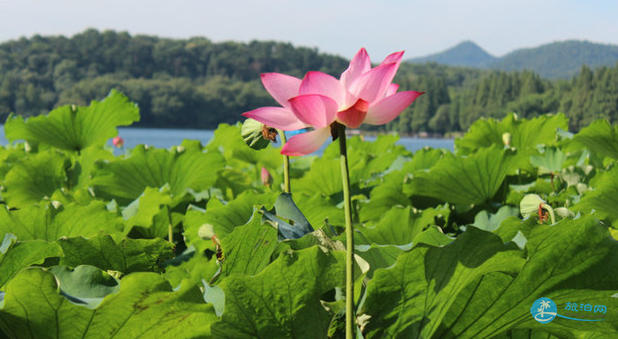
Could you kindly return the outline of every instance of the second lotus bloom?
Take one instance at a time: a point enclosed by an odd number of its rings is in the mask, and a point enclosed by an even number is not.
[[[308,72],[302,80],[282,74],[270,73],[262,75],[262,82],[268,91],[283,107],[264,107],[242,114],[245,116],[282,130],[293,130],[312,126],[312,131],[293,136],[282,149],[281,154],[297,156],[309,154],[317,150],[330,137],[330,125],[336,121],[350,128],[358,128],[362,123],[381,125],[393,120],[423,92],[413,91],[397,92],[398,85],[392,83],[404,52],[397,52],[387,56],[381,64],[372,69],[369,57],[365,49],[361,48],[339,79],[321,72]]]

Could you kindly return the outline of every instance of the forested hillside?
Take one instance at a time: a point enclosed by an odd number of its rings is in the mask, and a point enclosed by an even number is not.
[[[569,117],[570,130],[577,131],[596,119],[603,118],[613,124],[618,122],[618,65],[612,68],[600,67],[593,71],[587,66],[582,67],[579,74],[570,80],[548,81],[531,72],[479,71],[453,68],[435,64],[421,65],[406,65],[399,81],[405,88],[415,88],[427,91],[399,119],[391,123],[388,127],[403,133],[415,133],[421,131],[440,133],[452,131],[464,131],[480,117],[492,117],[501,119],[511,112],[517,113],[520,117],[531,118],[542,114],[562,112]]]
[[[312,49],[279,42],[215,43],[205,38],[177,40],[109,31],[101,32],[91,29],[70,38],[36,36],[0,44],[0,121],[4,121],[11,112],[27,117],[47,112],[59,105],[70,103],[85,105],[95,99],[102,99],[113,87],[125,93],[140,106],[141,118],[138,127],[214,128],[221,122],[231,123],[242,119],[240,112],[275,103],[261,86],[259,74],[265,72],[282,72],[300,77],[308,70],[319,70],[337,76],[347,65],[347,60]],[[525,118],[547,113],[564,112],[570,119],[571,128],[574,132],[596,118],[604,118],[613,123],[618,123],[618,65],[612,68],[604,67],[593,70],[585,67],[571,80],[549,81],[531,72],[507,72],[451,67],[435,64],[417,64],[403,63],[396,79],[402,90],[410,89],[428,92],[385,128],[408,134],[423,132],[442,134],[455,131],[465,131],[478,117],[487,116],[501,118],[512,111]]]
[[[101,32],[91,29],[70,38],[36,36],[0,44],[0,120],[4,120],[10,112],[25,116],[37,115],[46,112],[55,106],[68,103],[87,104],[90,100],[103,98],[114,87],[125,93],[140,106],[142,118],[138,126],[194,127],[211,128],[222,122],[235,122],[241,118],[240,113],[258,106],[271,103],[271,98],[262,87],[259,74],[263,72],[283,72],[301,77],[307,70],[319,70],[333,74],[341,72],[348,62],[343,58],[319,53],[314,49],[295,47],[290,44],[277,42],[225,43],[214,43],[205,38],[195,38],[184,40],[165,39],[151,36],[131,36],[127,33],[110,31]]]
[[[551,43],[534,48],[520,49],[495,60],[489,64],[490,68],[508,71],[520,70],[525,69],[534,71],[546,78],[569,78],[575,75],[579,72],[582,65],[586,65],[592,68],[603,66],[614,66],[618,60],[618,46],[595,43],[587,41],[578,41],[572,40]]]

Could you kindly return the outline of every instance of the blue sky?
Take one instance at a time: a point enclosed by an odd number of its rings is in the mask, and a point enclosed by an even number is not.
[[[82,31],[89,27],[127,31],[133,34],[147,34],[183,38],[194,36],[204,36],[214,41],[233,40],[237,41],[264,40],[286,41],[300,46],[317,47],[320,51],[351,58],[360,47],[366,47],[373,60],[377,61],[393,51],[406,50],[405,59],[441,51],[465,40],[473,40],[490,53],[499,56],[518,48],[533,47],[549,42],[576,39],[604,43],[618,44],[618,1],[608,0],[385,0],[269,0],[265,1],[245,0],[0,0],[0,42],[34,34],[51,35],[71,35]]]

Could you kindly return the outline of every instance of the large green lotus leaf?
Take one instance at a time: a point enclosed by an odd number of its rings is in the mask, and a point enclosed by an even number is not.
[[[562,337],[556,336],[546,332],[541,329],[535,330],[518,330],[514,329],[493,338],[496,339],[559,339],[563,338],[584,339],[606,339],[607,337],[605,333],[599,333],[580,331],[575,330],[577,329],[572,329],[572,333],[569,333]]]
[[[408,188],[413,195],[433,197],[450,203],[466,205],[471,204],[481,204],[490,200],[498,191],[507,175],[515,171],[523,162],[527,162],[527,157],[518,155],[516,151],[496,146],[481,149],[475,153],[465,157],[446,153],[438,163],[427,172],[423,171],[416,172]]]
[[[55,191],[64,187],[68,186],[68,182],[67,171],[71,165],[70,160],[62,155],[52,150],[48,150],[43,152],[35,154],[30,154],[13,166],[6,175],[3,185],[4,189],[2,195],[10,207],[22,207],[37,202],[46,197],[50,198]]]
[[[203,251],[207,249],[215,251],[215,243],[210,239],[215,235],[214,226],[208,222],[205,216],[205,210],[193,205],[189,205],[182,221],[183,229],[183,238],[186,244],[194,247],[196,251]]]
[[[510,141],[509,145],[519,150],[530,149],[534,149],[538,145],[549,145],[554,144],[557,140],[557,129],[568,130],[568,120],[563,114],[553,115],[544,115],[531,119],[520,119],[514,114],[510,114],[501,121],[490,118],[477,120],[470,128],[464,137],[460,138],[455,141],[456,150],[458,154],[470,154],[481,148],[490,147],[494,145],[504,146],[503,136],[506,132],[510,134]]]
[[[250,221],[245,225],[234,228],[233,232],[221,240],[221,247],[225,259],[222,264],[222,273],[227,276],[234,273],[250,275],[255,275],[261,271],[270,263],[270,259],[278,244],[277,237],[277,230],[268,224],[263,224],[261,220],[261,213],[257,210]]]
[[[66,205],[70,205],[71,203],[75,203],[81,205],[87,205],[97,200],[93,195],[92,191],[88,188],[84,187],[72,191],[60,190],[56,190],[48,200],[59,206],[59,204]],[[108,203],[108,210],[113,211],[115,214],[117,211],[117,205],[113,202]]]
[[[329,197],[318,194],[311,196],[298,194],[294,196],[294,200],[299,208],[312,226],[313,224],[317,229],[324,224],[327,219],[331,224],[344,225],[344,218],[345,218],[343,209],[337,207],[335,202]]]
[[[183,224],[185,231],[185,236],[190,240],[195,241],[200,238],[200,233],[206,232],[209,239],[212,232],[221,240],[233,231],[235,227],[245,225],[251,218],[256,208],[273,203],[277,195],[273,193],[256,194],[247,190],[235,199],[225,204],[216,199],[210,199],[205,212],[195,209],[191,209],[186,213]]]
[[[367,262],[370,268],[367,274],[367,278],[371,279],[376,269],[389,267],[395,264],[398,256],[405,251],[409,250],[412,246],[412,243],[408,246],[386,245],[373,244],[371,245],[355,245],[355,254],[359,256]]]
[[[217,171],[223,167],[224,160],[220,153],[214,152],[204,153],[195,149],[175,149],[171,150],[157,149],[145,149],[143,145],[138,145],[132,150],[131,155],[127,158],[115,161],[100,163],[101,167],[97,169],[91,183],[97,193],[107,198],[114,198],[126,205],[140,196],[147,187],[158,189],[167,184],[175,203],[179,203],[190,188],[195,192],[208,189],[217,179]]]
[[[169,236],[169,224],[176,225],[174,214],[169,207],[172,203],[172,199],[167,184],[160,189],[147,187],[139,198],[134,201],[125,208],[122,213],[125,220],[125,228],[131,236],[136,235],[147,238],[163,238]]]
[[[142,271],[161,271],[159,263],[173,256],[173,247],[168,241],[161,239],[134,239],[126,238],[116,241],[109,235],[101,235],[89,239],[82,237],[66,238],[62,238],[57,241],[65,255],[60,260],[59,265],[72,267],[76,267],[83,264],[95,266],[103,270],[109,270],[116,271],[126,274]]]
[[[391,152],[401,154],[408,153],[404,146],[396,145],[396,142],[401,138],[396,134],[388,134],[384,135],[379,135],[374,141],[367,141],[361,136],[356,136],[350,137],[346,140],[347,152],[357,152],[364,155],[369,155],[374,157],[382,154]],[[323,152],[323,157],[335,158],[339,158],[340,154],[340,149],[339,142],[337,141],[330,144]]]
[[[174,259],[169,261],[169,265],[166,266],[164,276],[169,281],[172,286],[178,286],[182,284],[195,285],[200,285],[206,283],[211,285],[217,282],[221,277],[221,266],[216,257],[212,252],[208,257],[204,251],[195,251],[190,248]]]
[[[216,182],[212,185],[223,193],[223,200],[233,200],[239,195],[246,191],[253,190],[255,181],[256,175],[250,175],[246,172],[237,168],[231,168],[228,166],[218,172]]]
[[[104,146],[109,139],[117,136],[116,127],[129,125],[139,120],[139,110],[136,104],[130,102],[128,98],[115,90],[112,90],[108,96],[101,102],[94,101],[87,107],[63,106],[53,110],[48,115],[29,118],[25,120],[20,117],[10,116],[4,125],[6,138],[10,141],[25,140],[29,142],[46,144],[60,149],[79,152],[84,149],[93,146]]]
[[[609,157],[614,159],[618,159],[618,127],[610,125],[608,121],[604,119],[600,119],[595,121],[588,126],[584,128],[574,136],[573,141],[574,143],[582,145],[587,148],[591,152],[599,155],[603,157]]]
[[[109,234],[122,232],[124,226],[120,217],[107,210],[106,204],[100,201],[94,201],[87,205],[71,204],[54,207],[54,203],[42,203],[35,205],[30,205],[18,210],[9,211],[4,208],[0,208],[0,233],[13,233],[19,241],[36,240],[54,241],[62,237],[75,237],[79,236],[90,237],[103,233]]]
[[[351,178],[357,178],[356,180],[363,185],[372,184],[375,180],[379,180],[384,172],[384,171],[388,170],[395,160],[401,156],[397,153],[393,152],[388,152],[380,155],[372,157],[354,167],[350,167],[350,171],[354,171],[355,175]]]
[[[390,167],[393,162],[400,156],[409,154],[405,147],[400,145],[395,145],[395,142],[399,140],[399,136],[394,134],[378,136],[375,141],[364,141],[362,137],[357,136],[350,138],[346,141],[347,145],[347,153],[352,183],[359,182],[363,182],[369,180]],[[334,142],[326,148],[322,157],[339,160],[340,155],[339,142]]]
[[[19,162],[26,154],[25,148],[23,144],[10,145],[0,146],[0,180],[4,180],[5,176],[15,163]]]
[[[402,207],[410,206],[412,204],[408,196],[403,191],[403,179],[399,181],[392,179],[378,185],[371,191],[369,200],[361,205],[360,214],[360,220],[363,222],[371,220],[378,220],[388,211],[397,206]],[[393,179],[396,176],[392,176]]]
[[[286,251],[276,260],[256,276],[232,275],[221,282],[220,286],[225,292],[225,311],[220,322],[213,324],[212,332],[215,337],[235,339],[250,338],[297,338],[326,339],[331,316],[324,308],[319,300],[322,294],[344,283],[344,254],[340,252],[325,252],[317,246],[298,251]]]
[[[112,293],[117,293],[119,290],[119,284],[118,280],[105,272],[94,266],[86,265],[81,265],[72,268],[61,266],[54,266],[48,269],[57,278],[61,292],[74,303],[81,304],[91,309],[95,308],[100,304],[104,297]]]
[[[339,159],[321,158],[317,158],[313,163],[310,170],[301,178],[292,180],[291,185],[294,193],[300,193],[312,196],[316,194],[321,194],[327,196],[331,196],[340,192],[342,192],[342,186],[340,162]]]
[[[591,216],[586,216],[576,220],[564,219],[553,226],[539,225],[533,228],[529,234],[526,246],[528,257],[520,272],[516,275],[495,274],[482,277],[466,288],[466,291],[455,298],[455,303],[445,318],[441,327],[434,335],[440,338],[490,338],[514,328],[520,329],[543,330],[560,338],[577,338],[588,337],[578,332],[588,332],[603,333],[604,338],[618,337],[618,298],[614,298],[618,285],[618,244],[609,234],[608,229]],[[565,315],[566,303],[606,305],[605,320],[596,322],[575,321],[558,317],[548,324],[537,323],[530,313],[530,308],[536,299],[546,297],[554,301],[558,308],[558,314]],[[582,310],[579,315],[593,315]]]
[[[499,224],[498,228],[491,231],[496,235],[500,236],[504,243],[515,242],[522,250],[525,246],[529,237],[531,230],[539,226],[538,219],[534,218],[528,218],[523,221],[518,217],[508,217]],[[499,214],[501,213],[497,213],[496,218]]]
[[[403,146],[394,144],[400,138],[396,135],[379,136],[375,141],[364,141],[361,137],[355,136],[347,140],[347,157],[350,176],[350,182],[354,191],[373,184],[385,174],[396,160],[410,154]],[[311,171],[299,180],[300,188],[293,184],[293,191],[311,195],[319,193],[329,196],[342,192],[339,142],[334,142],[326,148],[322,157],[317,159],[311,166]],[[360,191],[361,195],[367,193]]]
[[[453,241],[453,239],[443,234],[441,230],[436,226],[432,226],[426,230],[416,235],[410,243],[402,245],[386,245],[373,243],[370,245],[355,245],[355,253],[360,256],[369,263],[370,269],[367,274],[367,278],[372,278],[376,269],[389,267],[394,265],[399,255],[403,252],[410,250],[414,244],[421,243],[437,246],[443,246]]]
[[[470,283],[480,276],[493,272],[502,272],[514,274],[519,271],[524,261],[519,251],[503,244],[500,238],[488,232],[469,227],[467,231],[461,235],[454,241],[443,247],[437,247],[421,244],[414,247],[411,251],[400,255],[394,267],[376,271],[373,278],[368,284],[366,299],[359,314],[365,321],[363,332],[366,338],[431,338],[458,294]]]
[[[129,275],[122,279],[119,292],[107,295],[96,309],[90,309],[81,305],[76,305],[59,293],[57,280],[52,273],[39,268],[31,268],[23,271],[7,284],[4,304],[0,311],[0,326],[11,338],[22,339],[35,339],[58,338],[66,339],[81,338],[206,338],[210,336],[210,324],[218,319],[211,305],[205,303],[201,292],[195,288],[183,288],[174,292],[169,284],[156,273],[137,273]]]
[[[91,147],[84,150],[77,156],[73,158],[73,165],[67,172],[69,178],[69,182],[74,186],[71,188],[88,188],[92,176],[92,172],[96,167],[96,163],[100,161],[114,161],[114,154],[107,149]]]
[[[543,153],[540,155],[534,155],[530,157],[530,162],[533,166],[538,167],[544,172],[554,172],[552,173],[561,172],[562,166],[566,159],[566,155],[558,148],[554,147],[545,147]]]
[[[383,215],[379,222],[362,227],[357,228],[355,240],[355,244],[367,244],[369,245],[373,243],[383,245],[406,245],[411,243],[415,237],[430,226],[435,225],[438,218],[446,219],[450,213],[449,208],[441,208],[437,209],[429,208],[422,211],[417,211],[408,206],[404,208],[395,206]]]
[[[11,234],[5,234],[3,242],[0,245],[0,288],[22,269],[34,264],[41,264],[46,258],[59,257],[63,256],[62,248],[54,243],[49,243],[41,240],[27,241],[17,241],[15,237]]]
[[[474,226],[480,229],[488,231],[493,231],[499,228],[502,222],[506,219],[510,217],[514,217],[519,215],[519,209],[516,207],[507,205],[503,205],[495,214],[488,213],[487,210],[480,211],[475,217],[473,225]]]
[[[514,278],[506,274],[495,272],[481,277],[476,281],[467,286],[460,294],[457,301],[451,308],[444,321],[445,324],[452,322],[455,317],[460,316],[457,319],[458,327],[463,327],[475,321],[478,315],[471,312],[465,312],[464,309],[478,309],[485,308],[498,298],[504,292],[504,287],[513,282]],[[517,339],[522,338],[562,339],[607,338],[614,337],[605,332],[587,331],[578,329],[580,322],[571,320],[571,323],[565,323],[564,327],[553,326],[546,324],[532,324],[534,329],[518,329],[514,328],[495,336],[489,336],[494,339]],[[446,338],[478,338],[474,336],[455,334],[451,329],[447,330],[444,324],[433,337]],[[484,293],[480,298],[474,293]],[[523,317],[531,317],[530,311]],[[565,313],[558,309],[558,314]],[[479,338],[490,338],[481,335]]]
[[[413,172],[419,170],[429,169],[435,165],[443,156],[446,153],[451,153],[443,149],[434,149],[426,147],[415,152],[412,158],[409,162],[404,165],[403,170],[409,172]]]
[[[362,207],[360,211],[360,221],[378,220],[385,213],[395,206],[403,207],[413,205],[408,195],[410,193],[404,183],[408,182],[415,172],[427,170],[435,165],[443,156],[445,150],[424,148],[416,152],[412,158],[402,158],[406,161],[398,166],[394,163],[384,174],[381,181],[375,182],[376,186],[370,192],[370,199],[362,203]]]
[[[572,207],[573,210],[588,213],[595,211],[600,218],[609,218],[613,221],[618,219],[618,167],[613,167],[612,169],[602,174],[599,178],[594,180],[594,190],[586,191],[581,199],[581,201]]]
[[[432,226],[416,236],[413,240],[413,244],[425,244],[439,247],[444,246],[452,242],[455,238],[444,234],[442,229],[438,226]]]

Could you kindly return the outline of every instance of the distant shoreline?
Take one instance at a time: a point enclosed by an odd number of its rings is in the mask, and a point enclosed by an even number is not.
[[[403,138],[424,139],[455,139],[461,137],[466,133],[462,132],[449,132],[444,134],[438,133],[418,132],[420,133],[399,133],[395,131],[373,131],[353,129],[346,130],[346,135],[351,136],[361,135],[366,136],[376,137],[381,135],[396,134]],[[129,126],[119,126],[118,129],[121,130],[125,128],[137,129],[160,130],[175,130],[198,131],[213,131],[217,129],[209,128],[205,129],[193,128],[171,127],[170,128],[162,127]]]
[[[438,133],[418,132],[420,133],[401,133],[394,131],[373,131],[353,130],[349,130],[345,133],[349,136],[359,135],[370,136],[375,136],[386,135],[395,133],[401,137],[407,138],[422,139],[455,139],[461,137],[466,133],[462,132],[449,132],[444,134]]]

